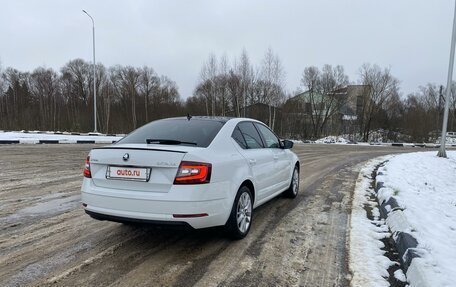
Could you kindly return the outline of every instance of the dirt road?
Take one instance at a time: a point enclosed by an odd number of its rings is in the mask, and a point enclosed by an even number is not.
[[[347,286],[350,277],[348,273],[346,240],[350,209],[351,196],[359,169],[359,164],[373,157],[391,153],[407,151],[403,148],[321,145],[297,145],[294,149],[301,159],[301,192],[295,200],[277,198],[255,210],[252,228],[248,237],[240,241],[229,241],[219,229],[196,231],[163,230],[159,228],[126,226],[118,223],[96,221],[86,215],[80,205],[80,189],[83,162],[92,145],[12,145],[0,147],[0,286],[11,286],[221,286]]]

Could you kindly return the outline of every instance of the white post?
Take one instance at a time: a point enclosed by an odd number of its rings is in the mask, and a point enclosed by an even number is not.
[[[92,17],[84,10],[82,10],[83,12],[89,16],[92,21],[93,29],[93,81],[94,101],[94,131],[96,134],[97,130],[97,117],[96,98],[96,69],[95,50],[95,32],[94,21]]]

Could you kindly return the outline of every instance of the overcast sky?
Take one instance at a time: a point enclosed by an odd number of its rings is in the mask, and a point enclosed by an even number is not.
[[[312,65],[321,66],[325,64],[343,65],[352,82],[358,81],[358,69],[363,63],[368,62],[391,68],[392,72],[401,82],[401,90],[403,95],[417,90],[418,86],[430,82],[439,84],[446,83],[451,31],[454,7],[454,0],[374,0],[254,1],[250,0],[228,1],[169,1],[50,1],[0,0],[0,60],[3,68],[10,66],[25,71],[31,71],[39,65],[58,69],[71,59],[82,58],[88,61],[92,60],[91,20],[80,10],[85,9],[94,17],[96,29],[97,61],[109,66],[117,64],[139,66],[148,65],[177,82],[181,95],[185,98],[191,95],[198,78],[202,63],[213,53],[219,56],[225,53],[231,59],[238,57],[244,47],[255,65],[259,65],[267,48],[271,47],[280,57],[286,72],[287,90],[292,91],[298,87],[304,67]]]

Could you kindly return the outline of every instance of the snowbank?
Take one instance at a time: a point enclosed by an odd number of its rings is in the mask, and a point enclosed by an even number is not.
[[[418,267],[411,265],[407,274],[410,280],[414,276],[413,272],[420,272],[422,276],[430,280],[432,286],[447,287],[456,285],[452,276],[456,273],[456,151],[447,151],[448,159],[436,157],[436,151],[398,155],[391,158],[387,164],[378,170],[381,174],[377,175],[377,181],[384,182],[384,188],[379,189],[379,199],[386,200],[393,195],[402,210],[406,220],[410,226],[408,232],[417,239],[418,243],[417,251],[421,258],[414,259]]]
[[[346,144],[350,142],[346,139],[340,136],[328,136],[323,138],[322,138],[315,141],[315,143],[321,143],[319,144],[325,143],[329,143]]]
[[[456,145],[456,137],[451,137],[447,136],[445,139],[446,144],[452,145]],[[442,143],[441,142],[441,137],[439,137],[436,141],[435,143],[438,144]]]
[[[98,143],[111,143],[120,140],[123,136],[108,136],[100,134],[98,135],[75,135],[68,133],[55,134],[54,132],[42,132],[35,131],[31,132],[0,132],[0,141],[4,140],[7,141],[18,141],[21,143],[39,143],[39,141],[57,141],[60,143],[74,143],[86,141],[95,141]]]
[[[356,184],[353,201],[350,221],[349,258],[349,267],[352,274],[351,286],[356,287],[385,287],[390,285],[387,279],[389,275],[387,270],[391,265],[396,264],[384,255],[385,251],[383,251],[384,245],[380,240],[391,235],[384,221],[379,218],[380,216],[375,197],[370,197],[376,193],[371,186],[372,180],[371,174],[378,165],[388,159],[391,156],[387,156],[374,159],[368,162],[361,170]],[[365,206],[371,207],[374,220],[368,219]]]

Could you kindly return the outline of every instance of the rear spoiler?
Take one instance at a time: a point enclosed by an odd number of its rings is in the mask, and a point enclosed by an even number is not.
[[[138,150],[155,151],[171,152],[178,153],[188,153],[185,151],[180,151],[163,149],[149,148],[130,147],[119,147],[110,146],[106,147],[99,147],[93,148],[94,150],[97,149],[112,149],[131,150]]]

